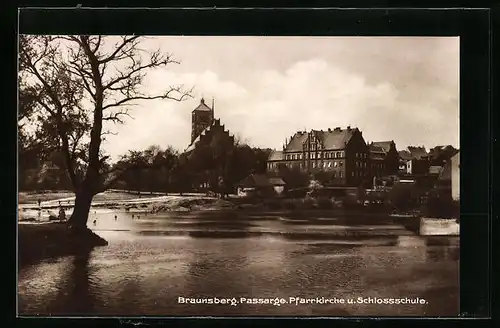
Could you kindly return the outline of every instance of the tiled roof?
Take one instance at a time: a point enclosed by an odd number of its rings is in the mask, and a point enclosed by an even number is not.
[[[392,141],[381,141],[379,142],[374,142],[370,145],[372,145],[381,149],[386,153],[390,151],[391,147]]]
[[[410,152],[406,150],[403,150],[398,152],[399,156],[402,160],[411,160],[413,158]]]
[[[188,153],[194,150],[196,146],[196,144],[200,141],[201,137],[205,135],[210,131],[212,127],[216,125],[220,126],[220,121],[219,119],[215,119],[211,122],[213,123],[210,125],[201,132],[198,136],[184,151],[186,153]]]
[[[408,149],[414,159],[420,159],[423,157],[429,156],[428,155],[428,154],[425,148],[426,147],[415,147],[409,146]]]
[[[288,152],[298,152],[303,150],[303,144],[307,139],[309,134],[313,134],[322,141],[326,149],[344,149],[346,145],[350,140],[354,134],[359,129],[355,128],[349,129],[339,129],[329,130],[325,131],[313,130],[309,133],[301,131],[294,134],[290,141],[286,146],[285,151]]]
[[[251,174],[248,176],[238,184],[239,186],[248,187],[267,187],[272,186],[272,185],[267,176],[262,174]]]
[[[281,161],[285,158],[284,157],[283,151],[272,150],[269,156],[268,161]]]
[[[214,124],[213,122],[211,125],[204,129],[192,143],[186,148],[184,152],[187,153],[192,151],[195,149],[196,145],[200,140],[202,135],[206,135],[210,129]]]
[[[211,111],[212,109],[206,105],[203,98],[202,98],[199,105],[193,110],[196,111]]]
[[[282,178],[276,177],[271,177],[273,178],[269,178],[269,182],[274,186],[282,186],[286,185],[286,184]]]

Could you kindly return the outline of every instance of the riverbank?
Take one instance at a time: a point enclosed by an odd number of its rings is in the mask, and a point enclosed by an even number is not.
[[[18,224],[18,259],[19,267],[23,267],[43,260],[63,256],[76,255],[87,252],[98,246],[106,246],[108,242],[87,228],[81,231],[76,231],[69,228],[68,224],[60,222],[55,222],[51,223],[29,224]]]

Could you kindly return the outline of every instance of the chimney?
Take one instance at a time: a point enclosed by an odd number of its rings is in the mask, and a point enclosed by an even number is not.
[[[350,131],[351,130],[351,126],[347,126],[347,130]]]
[[[331,128],[328,128],[328,132],[331,132]]]
[[[341,129],[340,127],[336,127],[336,128],[333,130],[338,132],[342,130]]]

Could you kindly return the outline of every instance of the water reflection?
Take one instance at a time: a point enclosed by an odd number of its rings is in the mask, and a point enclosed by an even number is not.
[[[197,221],[187,215],[176,222],[172,217],[133,219],[129,213],[96,213],[99,217],[95,230],[110,242],[108,246],[96,249],[89,254],[67,258],[51,263],[41,263],[22,270],[19,279],[19,309],[22,314],[97,315],[329,315],[456,315],[458,311],[458,271],[459,251],[457,238],[424,238],[416,236],[339,234],[340,228],[335,229],[335,235],[321,232],[279,229],[281,223],[260,221],[217,224],[216,215]],[[331,304],[294,306],[244,305],[237,306],[189,305],[177,303],[178,297],[254,297],[296,297],[337,297],[341,298],[372,297],[424,297],[430,302],[426,306],[395,306]],[[376,229],[394,230],[390,225]],[[179,227],[183,219],[185,228]],[[120,229],[131,229],[127,233]]]

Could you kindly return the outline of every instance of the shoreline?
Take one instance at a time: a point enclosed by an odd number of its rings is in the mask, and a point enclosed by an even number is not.
[[[93,248],[108,245],[107,241],[89,229],[78,231],[71,230],[68,224],[63,222],[53,222],[42,224],[18,224],[18,265],[20,269],[47,259],[57,258],[63,256],[69,256],[83,254],[90,252]]]

